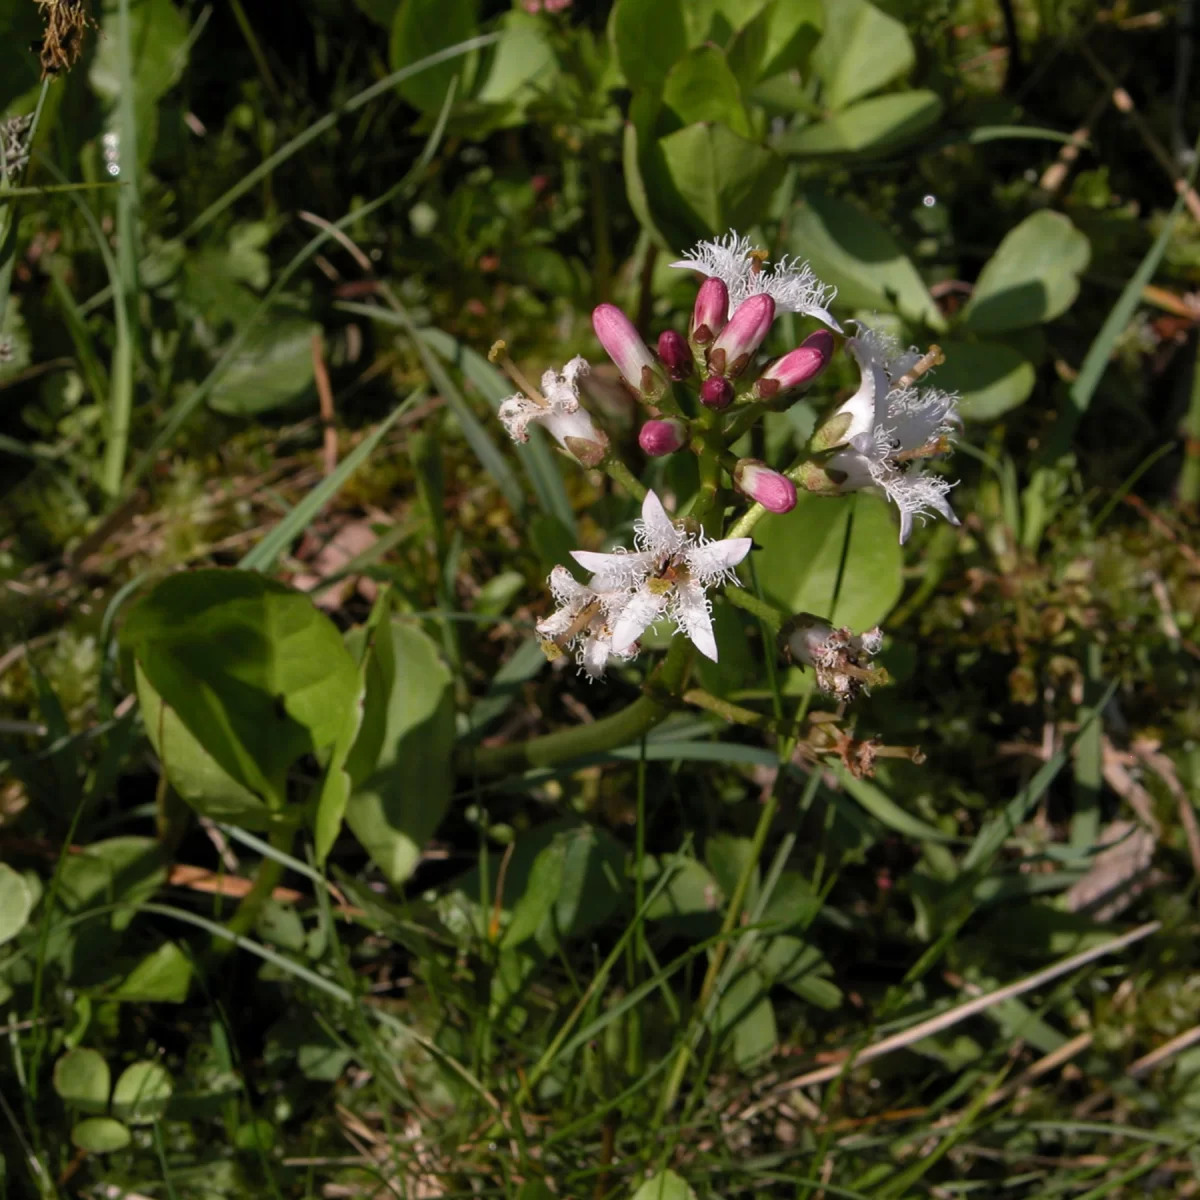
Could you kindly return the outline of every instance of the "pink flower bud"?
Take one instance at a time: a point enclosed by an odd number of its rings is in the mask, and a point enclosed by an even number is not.
[[[834,337],[826,330],[821,330],[809,336],[800,346],[768,365],[754,386],[755,396],[764,399],[799,388],[809,383],[824,370],[831,358],[834,348]]]
[[[641,448],[648,456],[656,457],[669,455],[684,447],[688,440],[688,428],[685,422],[677,419],[654,419],[646,421],[639,433],[638,441]]]
[[[734,398],[734,389],[732,383],[721,375],[714,375],[709,378],[701,385],[700,394],[701,401],[705,406],[718,411],[727,408]]]
[[[650,382],[653,394],[661,394],[661,385],[654,391],[654,385],[664,383],[653,356],[626,315],[614,305],[605,303],[594,308],[592,322],[596,335],[625,380],[634,391],[649,398],[645,385]]]
[[[717,338],[710,352],[710,366],[719,373],[735,377],[743,371],[769,332],[775,313],[775,303],[772,297],[763,292],[750,297],[740,305]]]
[[[728,291],[724,282],[715,276],[705,280],[698,290],[690,330],[690,336],[694,342],[702,345],[711,342],[724,328],[728,315]]]
[[[739,491],[761,504],[770,512],[782,514],[791,511],[797,503],[797,493],[794,484],[785,476],[769,468],[760,461],[752,459],[742,459],[736,465],[734,472],[734,483]]]
[[[657,346],[658,356],[672,379],[678,381],[685,379],[692,371],[693,361],[690,349],[681,335],[672,330],[665,330],[660,334]]]

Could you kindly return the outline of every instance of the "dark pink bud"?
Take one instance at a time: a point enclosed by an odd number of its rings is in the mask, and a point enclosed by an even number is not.
[[[750,297],[740,305],[717,338],[710,353],[710,365],[714,356],[723,355],[722,373],[735,377],[743,371],[769,332],[775,313],[775,303],[772,297],[763,292]]]
[[[640,448],[649,456],[656,457],[669,455],[683,448],[688,442],[688,428],[685,422],[677,419],[654,419],[646,421],[640,430],[638,439]]]
[[[691,351],[683,337],[673,330],[664,330],[659,337],[657,347],[658,355],[673,380],[680,381],[686,378],[692,372],[693,362]]]
[[[714,375],[709,378],[701,385],[700,394],[701,402],[706,406],[718,411],[727,408],[731,403],[734,397],[734,389],[732,383],[722,376]]]
[[[757,397],[763,399],[804,386],[810,382],[824,370],[831,358],[834,348],[834,338],[828,330],[820,330],[809,336],[800,346],[769,365],[755,384],[754,390]]]
[[[699,344],[706,344],[719,334],[725,326],[728,315],[728,289],[720,278],[710,277],[700,287],[697,294],[690,330],[690,337]]]
[[[794,484],[785,476],[769,468],[759,460],[742,459],[736,465],[734,472],[734,483],[738,490],[760,504],[770,512],[782,514],[791,511],[797,503],[797,492]]]
[[[661,378],[653,356],[626,315],[614,305],[606,303],[596,307],[593,312],[592,321],[597,337],[625,380],[636,392],[644,394],[644,384],[646,380],[646,369],[649,368],[653,379]]]

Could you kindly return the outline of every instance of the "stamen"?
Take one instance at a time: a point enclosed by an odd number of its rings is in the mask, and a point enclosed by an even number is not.
[[[550,640],[561,649],[566,649],[570,642],[587,628],[600,609],[600,604],[598,600],[594,600],[583,607],[565,631],[557,636]]]
[[[936,367],[944,363],[945,359],[944,353],[939,346],[934,345],[892,386],[896,390],[903,389],[911,386],[920,378]]]
[[[533,385],[507,354],[507,343],[503,340],[496,340],[488,351],[488,361],[501,367],[508,376],[527,397],[540,407],[544,408],[551,407],[537,388]]]
[[[898,463],[919,459],[935,457],[947,454],[952,450],[948,437],[942,435],[919,447],[897,452],[891,455],[892,460]]]
[[[750,261],[750,269],[752,275],[757,275],[761,273],[764,263],[769,257],[769,251],[764,249],[753,249],[748,252],[747,256]]]

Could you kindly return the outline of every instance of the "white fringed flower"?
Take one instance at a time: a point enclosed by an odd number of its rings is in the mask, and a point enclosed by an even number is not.
[[[619,655],[631,647],[649,626],[664,616],[670,617],[702,654],[716,662],[718,657],[707,590],[722,583],[736,581],[733,569],[748,555],[753,541],[749,537],[713,541],[679,528],[669,517],[655,492],[649,491],[643,503],[641,519],[635,523],[635,550],[610,553],[575,551],[571,556],[594,575],[590,586],[598,593],[625,591],[628,600],[612,623],[611,653]]]
[[[915,351],[900,351],[892,339],[860,325],[860,332],[845,344],[860,366],[862,381],[857,392],[832,415],[851,417],[843,438],[847,446],[828,460],[827,470],[841,472],[847,477],[840,487],[846,492],[874,486],[882,489],[900,511],[900,543],[908,541],[915,518],[939,513],[954,525],[960,524],[946,497],[955,484],[921,469],[921,460],[948,453],[949,439],[958,427],[957,396],[934,388],[899,387],[895,385],[920,357]]]
[[[700,243],[686,253],[684,259],[670,264],[674,268],[693,270],[721,280],[728,290],[731,315],[750,295],[767,294],[774,300],[776,313],[792,312],[814,317],[840,333],[842,328],[827,309],[836,296],[836,288],[821,282],[807,263],[785,257],[770,266],[763,266],[759,257],[752,254],[753,247],[749,239],[731,230],[726,237]]]
[[[566,567],[556,566],[550,575],[548,583],[558,607],[554,613],[537,624],[536,629],[549,649],[574,650],[577,665],[592,680],[603,676],[610,656],[625,661],[635,658],[639,648],[634,644],[615,651],[612,645],[613,636],[612,623],[623,611],[629,600],[629,589],[598,591],[575,580]]]
[[[565,365],[561,373],[548,369],[542,377],[542,396],[531,397],[518,393],[504,400],[499,407],[499,418],[515,441],[523,443],[528,440],[528,425],[532,422],[540,423],[566,449],[580,458],[578,443],[592,443],[602,452],[607,446],[607,438],[594,424],[591,417],[579,402],[579,377],[591,370],[588,361],[578,355]]]

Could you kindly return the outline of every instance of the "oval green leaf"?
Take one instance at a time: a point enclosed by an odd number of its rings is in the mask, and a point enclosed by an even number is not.
[[[705,45],[689,52],[672,67],[666,78],[663,94],[663,106],[674,115],[681,126],[708,121],[721,121],[745,138],[751,135],[750,123],[738,84],[727,62],[725,53],[715,45]]]
[[[278,810],[286,803],[285,773],[303,754],[319,754],[331,748],[358,691],[358,671],[334,623],[302,594],[254,572],[216,569],[177,574],[159,583],[132,611],[121,634],[150,686],[224,773]]]
[[[118,1121],[105,1117],[95,1117],[80,1122],[73,1127],[71,1133],[72,1143],[79,1149],[89,1153],[100,1154],[118,1151],[127,1147],[131,1140],[131,1134],[127,1127]]]
[[[874,150],[890,153],[899,144],[926,130],[940,118],[944,108],[942,100],[932,91],[914,90],[862,100],[818,123],[811,124],[784,136],[776,145],[781,152],[800,155],[864,153]]]
[[[669,1170],[665,1170],[655,1175],[640,1186],[633,1196],[633,1200],[696,1200],[696,1194],[680,1176]]]
[[[437,52],[446,50],[474,36],[478,26],[476,0],[405,0],[395,17],[390,44],[391,69],[399,70]],[[437,112],[441,107],[456,75],[459,80],[457,95],[461,98],[469,93],[478,63],[478,51],[474,50],[432,66],[400,82],[396,88],[407,101],[422,112]]]
[[[820,278],[839,287],[838,304],[851,308],[890,309],[940,332],[947,326],[918,271],[891,234],[858,206],[822,193],[810,193],[796,209],[791,220],[790,251],[809,262]]]
[[[65,1053],[55,1064],[53,1075],[53,1084],[56,1091],[66,1104],[82,1112],[103,1113],[107,1107],[111,1083],[110,1070],[104,1058],[95,1050],[80,1047]]]
[[[872,494],[858,493],[850,496],[829,498],[802,494],[794,511],[784,515],[769,515],[755,528],[755,539],[763,548],[756,558],[757,576],[767,599],[787,613],[809,612],[859,632],[878,624],[890,611],[901,595],[903,554],[898,542],[897,526],[886,502]],[[843,549],[846,553],[844,574],[834,607],[834,592],[842,565]]]
[[[448,808],[453,782],[452,751],[456,737],[451,678],[432,641],[417,627],[393,621],[377,632],[375,646],[377,668],[368,673],[362,725],[346,766],[355,785],[346,808],[345,821],[391,884],[399,887],[415,870],[424,847]]]
[[[122,1120],[132,1125],[153,1123],[164,1115],[173,1091],[173,1086],[169,1073],[158,1063],[150,1061],[138,1061],[126,1068],[118,1079],[113,1092],[113,1113]]]
[[[1080,275],[1090,260],[1090,241],[1064,214],[1046,210],[1031,215],[1010,231],[982,270],[970,301],[961,315],[965,326],[979,332],[999,332],[1018,329],[1052,320],[1067,310],[1078,295]]]
[[[313,336],[320,333],[320,326],[300,318],[285,318],[258,326],[214,386],[209,397],[209,405],[218,412],[244,416],[255,415],[296,403],[313,394]]]
[[[670,69],[687,50],[688,38],[681,0],[617,0],[611,11],[608,30],[618,63],[628,85],[634,89],[660,90]]]
[[[903,24],[864,0],[837,0],[825,5],[826,25],[822,38],[813,53],[812,63],[824,85],[823,99],[828,108],[839,109],[876,90],[910,69],[916,59],[912,42]]]
[[[17,936],[25,926],[33,907],[33,893],[25,879],[11,867],[0,862],[0,946]]]
[[[947,360],[937,369],[934,380],[937,386],[960,395],[960,413],[965,420],[990,421],[1025,402],[1032,392],[1036,381],[1036,374],[1033,364],[1017,350],[1010,346],[994,342],[967,343],[963,342],[945,342],[941,344]]]

